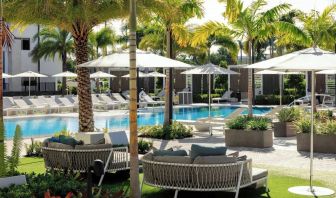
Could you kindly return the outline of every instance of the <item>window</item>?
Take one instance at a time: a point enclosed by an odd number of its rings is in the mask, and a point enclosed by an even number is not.
[[[335,93],[335,75],[326,75],[326,93],[329,94],[334,95]]]
[[[30,39],[23,39],[21,40],[22,50],[30,50]]]

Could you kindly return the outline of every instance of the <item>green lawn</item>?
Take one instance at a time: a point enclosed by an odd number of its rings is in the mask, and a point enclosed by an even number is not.
[[[308,181],[303,179],[281,175],[277,173],[273,173],[270,170],[269,183],[270,193],[270,197],[275,198],[302,198],[305,196],[299,196],[289,193],[287,189],[292,186],[303,185],[307,185],[310,183]],[[106,188],[115,191],[122,189],[126,189],[129,184],[128,178],[127,174],[123,173],[112,174],[107,176],[104,181],[104,188]],[[20,162],[19,171],[28,173],[31,172],[42,173],[45,171],[44,167],[44,163],[42,158],[22,158]],[[170,190],[163,190],[145,185],[144,185],[142,197],[147,198],[170,198],[174,196],[174,192]],[[206,192],[187,192],[183,191],[179,193],[179,197],[209,197],[213,198],[226,197],[234,197],[234,193],[228,193],[216,192],[212,193]],[[260,198],[267,197],[267,193],[264,193],[264,189],[254,190],[249,189],[245,189],[241,190],[240,197],[249,198]],[[317,185],[326,186],[322,183],[314,183]]]

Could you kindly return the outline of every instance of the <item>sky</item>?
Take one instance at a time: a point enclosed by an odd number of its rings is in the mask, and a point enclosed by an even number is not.
[[[310,10],[315,9],[321,12],[324,8],[333,3],[336,3],[336,0],[267,0],[268,4],[266,8],[274,7],[276,5],[282,3],[287,3],[291,4],[293,8],[298,9],[299,9],[305,12],[309,12]],[[204,5],[203,3],[204,11],[204,18],[200,19],[192,19],[189,23],[201,24],[210,20],[223,22],[224,18],[222,17],[222,13],[223,13],[225,9],[225,5],[222,3],[220,3],[216,0],[204,0]],[[253,0],[243,0],[245,6],[248,6],[252,1]]]
[[[336,0],[267,0],[268,4],[265,8],[269,8],[273,7],[278,4],[283,3],[287,3],[291,4],[294,9],[299,9],[305,12],[309,12],[313,9],[320,11],[324,10],[324,8],[332,4],[332,3],[336,3]],[[213,21],[224,22],[224,19],[222,15],[225,9],[225,5],[222,3],[220,3],[216,0],[202,0],[204,1],[203,5],[204,11],[204,17],[201,19],[194,18],[189,21],[190,24],[202,24],[208,21]],[[116,34],[121,34],[120,29],[121,25],[121,21],[115,21],[110,24],[110,26],[118,33]],[[244,4],[244,6],[248,6],[253,0],[243,0]],[[99,30],[104,25],[100,25],[95,28],[95,31]]]

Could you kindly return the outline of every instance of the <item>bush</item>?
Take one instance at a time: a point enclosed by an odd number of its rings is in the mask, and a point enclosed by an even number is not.
[[[227,125],[228,128],[231,129],[243,130],[247,128],[247,122],[248,122],[250,118],[246,116],[240,116],[234,119],[229,120],[226,125]]]
[[[328,121],[320,125],[320,127],[318,131],[316,132],[319,134],[332,134],[336,135],[336,121]]]
[[[245,130],[246,129],[262,131],[267,130],[270,123],[270,120],[266,118],[258,117],[239,116],[239,117],[236,118],[231,120],[226,124],[229,129]]]
[[[194,94],[193,97],[193,102],[198,103],[208,103],[209,97],[208,99],[208,94]],[[220,97],[223,95],[219,94],[211,94],[212,99],[213,98]]]
[[[260,117],[261,118],[257,117],[253,119],[251,119],[248,123],[248,128],[252,130],[264,131],[268,129],[269,123],[270,122],[269,119]]]
[[[277,116],[280,122],[292,122],[298,120],[300,117],[300,111],[299,109],[294,107],[289,107],[291,108],[282,108],[279,112]]]
[[[69,137],[70,135],[71,137],[71,132],[69,131],[65,128],[63,128],[63,129],[59,131],[54,134],[54,137],[65,136]]]
[[[140,134],[139,136],[141,137],[145,137],[161,139],[182,139],[188,137],[192,137],[192,129],[191,127],[187,127],[182,124],[178,122],[173,122],[173,124],[169,126],[155,125],[157,126],[148,126],[140,127],[139,130]]]
[[[278,105],[280,102],[280,96],[278,95],[257,95],[256,98],[255,103],[256,101],[256,105]],[[282,102],[284,104],[288,104],[294,101],[297,97],[294,95],[283,95]]]
[[[140,139],[138,143],[138,152],[141,154],[145,154],[149,152],[153,146],[153,143],[148,141],[146,141],[142,139]]]
[[[7,188],[0,189],[0,197],[9,197],[13,198],[30,197],[43,198],[45,192],[49,191],[52,196],[56,196],[65,197],[67,193],[72,192],[76,197],[80,197],[85,190],[85,186],[86,186],[85,182],[79,180],[79,175],[77,175],[60,173],[56,173],[52,174],[51,173],[39,174],[33,174],[27,174],[27,184],[18,186],[11,186]]]
[[[322,122],[326,122],[332,120],[333,120],[333,112],[330,110],[326,110],[328,111],[319,111],[315,113],[315,119],[316,119]]]
[[[295,126],[297,130],[298,133],[310,133],[311,129],[311,121],[310,119],[306,117],[307,118],[302,118],[299,120],[295,122]],[[314,132],[316,132],[316,123],[314,123]]]
[[[42,146],[43,148],[42,142],[38,141],[34,141],[33,137],[32,139],[31,137],[31,144],[25,144],[26,152],[26,157],[42,157]]]

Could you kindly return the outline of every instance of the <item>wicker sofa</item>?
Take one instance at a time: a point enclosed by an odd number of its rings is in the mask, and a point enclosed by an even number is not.
[[[88,145],[76,146],[75,148],[67,147],[61,147],[57,148],[53,147],[43,147],[42,150],[44,160],[46,169],[51,170],[69,170],[75,172],[86,172],[95,159],[100,159],[106,164],[109,156],[111,152],[108,169],[107,167],[107,172],[114,172],[129,169],[129,162],[128,147],[120,147],[112,148],[112,145]]]
[[[194,191],[222,191],[235,192],[235,198],[238,198],[239,190],[242,188],[254,185],[262,185],[266,187],[266,191],[268,192],[267,182],[268,176],[268,171],[263,169],[258,169],[252,168],[252,160],[248,159],[243,161],[239,161],[232,163],[210,164],[202,163],[204,164],[196,164],[186,157],[184,162],[177,163],[176,160],[169,162],[156,161],[152,154],[150,153],[144,156],[142,160],[143,170],[144,175],[142,183],[152,186],[167,189],[175,190],[174,198],[177,198],[179,190]]]

